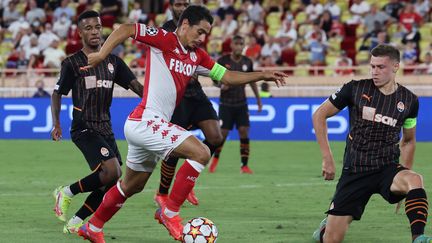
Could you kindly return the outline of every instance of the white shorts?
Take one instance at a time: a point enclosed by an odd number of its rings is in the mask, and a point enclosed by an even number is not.
[[[156,163],[162,159],[167,159],[170,153],[192,134],[188,131],[179,126],[169,122],[156,116],[152,116],[148,118],[143,117],[141,121],[127,119],[124,126],[124,133],[128,143],[127,166],[134,171],[152,172],[156,165]]]

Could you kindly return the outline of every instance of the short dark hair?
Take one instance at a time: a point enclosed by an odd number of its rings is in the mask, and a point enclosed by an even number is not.
[[[244,38],[243,37],[239,35],[235,35],[234,37],[233,35],[232,41],[239,40],[244,41]]]
[[[379,44],[379,45],[372,49],[371,51],[371,55],[375,57],[388,57],[392,60],[395,61],[400,62],[400,54],[399,50],[395,47],[387,44]]]
[[[176,0],[171,0],[169,1],[170,5],[173,5],[175,1]],[[190,2],[190,0],[187,1]]]
[[[198,5],[191,5],[184,10],[179,19],[179,21],[177,25],[180,26],[184,19],[188,20],[190,25],[198,25],[200,21],[204,20],[208,21],[212,26],[213,22],[213,18],[210,12],[206,7]]]
[[[77,21],[78,23],[78,24],[84,19],[98,17],[100,17],[100,15],[97,11],[91,10],[87,10],[89,11],[86,11],[80,14]]]

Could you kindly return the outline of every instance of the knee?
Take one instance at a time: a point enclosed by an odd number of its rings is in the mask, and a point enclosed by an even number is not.
[[[222,135],[221,133],[217,133],[212,136],[210,136],[207,138],[205,139],[207,140],[209,144],[214,145],[212,146],[217,147],[221,146],[224,140]]]
[[[209,148],[207,146],[203,145],[204,146],[200,146],[200,147],[196,152],[195,158],[191,158],[191,159],[200,163],[204,165],[206,165],[210,159],[211,157]]]
[[[100,176],[101,182],[105,185],[111,185],[113,184],[121,177],[122,173],[121,168],[116,158],[115,161],[112,163],[107,163],[105,166],[104,163],[101,167]]]
[[[408,177],[408,184],[410,188],[409,188],[410,190],[418,188],[423,188],[423,177],[419,174],[415,173],[411,173]]]
[[[134,184],[130,183],[129,184],[125,183],[122,180],[121,185],[121,187],[123,192],[127,197],[131,197],[131,196],[140,192],[143,191],[145,184],[133,183]]]
[[[329,231],[326,228],[326,230],[323,237],[324,243],[338,243],[343,241],[344,237],[344,235],[337,232]]]

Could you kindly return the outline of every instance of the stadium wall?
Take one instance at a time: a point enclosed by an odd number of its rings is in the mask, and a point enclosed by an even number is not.
[[[263,100],[263,111],[258,114],[255,99],[248,99],[249,104],[251,125],[250,136],[252,140],[298,140],[306,141],[315,139],[311,118],[313,113],[326,98],[271,98]],[[0,139],[50,139],[50,132],[52,128],[52,123],[50,105],[50,99],[14,98],[2,98],[0,102],[0,119],[1,123],[0,134]],[[115,98],[111,107],[112,123],[115,135],[119,139],[124,139],[123,130],[123,124],[128,115],[139,102],[138,98]],[[428,126],[432,121],[431,109],[432,111],[432,97],[420,97],[420,107],[417,128],[417,141],[432,141],[432,130]],[[329,134],[330,140],[345,140],[349,125],[347,109],[328,120]],[[72,117],[73,104],[71,98],[64,98],[60,113],[64,139],[70,139],[69,129]],[[212,98],[211,100],[216,110],[218,110],[218,98]],[[228,139],[238,139],[237,132],[231,132]],[[203,135],[197,130],[193,133],[202,139]]]

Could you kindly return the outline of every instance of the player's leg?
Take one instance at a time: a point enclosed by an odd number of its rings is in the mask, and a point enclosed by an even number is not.
[[[193,102],[190,102],[191,107],[189,109],[193,111],[191,115],[192,124],[194,124],[200,128],[205,136],[205,140],[202,142],[209,147],[211,156],[214,152],[223,142],[223,138],[220,127],[219,118],[216,112],[213,107],[212,103],[207,99],[203,100],[197,100]]]
[[[178,162],[178,158],[174,157],[170,157],[161,161],[161,170],[160,168],[161,173],[159,187],[157,192],[154,197],[154,200],[160,207],[165,204],[168,198],[169,189],[170,189],[175,172],[176,167]],[[189,111],[194,109],[189,106],[188,99],[184,97],[174,111],[173,115],[171,119],[171,123],[178,125],[186,129],[191,123],[190,118],[191,112]]]
[[[221,131],[223,139],[223,140],[219,147],[217,147],[213,155],[213,158],[211,163],[209,167],[209,172],[211,173],[215,172],[216,168],[218,164],[220,155],[225,141],[229,133],[229,131],[233,129],[234,123],[234,115],[231,107],[223,106],[225,105],[220,105],[219,108],[219,116],[221,124]]]
[[[374,173],[352,174],[348,172],[343,172],[339,180],[330,208],[326,213],[328,214],[327,219],[322,221],[319,228],[313,233],[313,239],[317,242],[342,242],[352,220],[360,220],[366,206],[370,198],[374,192],[373,187],[378,182],[378,178],[374,180]]]
[[[180,208],[193,188],[196,180],[210,158],[210,153],[208,147],[195,137],[189,132],[176,125],[169,124],[166,128],[161,128],[169,131],[169,133],[174,135],[169,139],[162,139],[160,143],[162,150],[159,146],[158,151],[164,151],[163,156],[179,157],[186,158],[186,160],[177,172],[173,186],[166,204],[157,210],[155,214],[155,219],[165,226],[174,239],[179,240],[181,239],[182,231],[183,227],[179,213]]]
[[[116,181],[113,181],[112,184],[106,185],[98,189],[93,191],[89,194],[81,208],[71,218],[64,227],[63,230],[64,233],[71,233],[76,232],[82,225],[84,220],[88,217],[94,213],[99,206],[102,201],[102,199],[107,191],[114,185],[115,185]],[[106,142],[115,154],[118,160],[120,165],[122,165],[122,159],[117,144],[115,140],[114,135],[110,135],[108,136],[103,136]]]
[[[252,174],[254,172],[248,167],[249,155],[250,148],[249,141],[249,135],[248,137],[249,131],[249,127],[245,126],[241,126],[237,128],[239,129],[238,130],[240,142],[240,148],[241,164],[241,168],[240,173]]]
[[[241,169],[240,172],[243,173],[251,174],[253,173],[251,169],[249,168],[248,164],[250,147],[249,144],[249,131],[250,125],[248,108],[246,104],[245,106],[239,108],[237,114],[235,121],[238,130],[240,142]]]
[[[91,130],[86,130],[78,135],[73,134],[73,141],[82,152],[84,155],[89,165],[93,172],[85,177],[67,186],[63,186],[59,187],[53,192],[56,200],[54,209],[57,217],[62,221],[66,221],[66,214],[71,201],[72,197],[79,193],[89,192],[97,190],[102,187],[113,185],[117,179],[121,176],[121,168],[115,152],[103,137]]]
[[[409,220],[411,229],[412,239],[416,242],[427,242],[432,241],[432,238],[424,235],[424,229],[427,221],[428,209],[428,202],[426,193],[424,188],[422,176],[419,174],[411,170],[402,170],[399,166],[397,174],[389,178],[393,178],[391,183],[390,190],[393,195],[390,195],[389,198],[384,197],[391,203],[395,203],[401,200],[405,195],[405,212]]]
[[[179,169],[176,175],[175,181],[167,203],[167,208],[173,212],[178,213],[181,206],[185,200],[187,196],[194,186],[196,180],[208,162],[210,158],[210,153],[208,147],[205,145],[194,136],[189,136],[175,148],[171,154],[171,156],[186,158],[185,162],[183,164]]]
[[[151,174],[154,162],[149,162],[141,164],[128,164],[124,179],[120,181],[107,192],[103,198],[102,202],[87,224],[84,225],[79,229],[78,234],[83,237],[83,238],[93,242],[104,242],[103,239],[104,238],[102,230],[105,223],[109,221],[121,208],[127,199],[138,192],[142,191]],[[146,171],[148,167],[150,170]],[[151,166],[144,166],[149,165]]]
[[[328,215],[327,217],[327,221],[324,229],[321,231],[323,242],[328,243],[337,243],[342,242],[351,222],[352,222],[352,216],[344,216]]]

